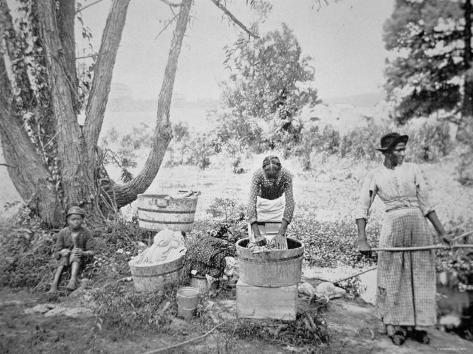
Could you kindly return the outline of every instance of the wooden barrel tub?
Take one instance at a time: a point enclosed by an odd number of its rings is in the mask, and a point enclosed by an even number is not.
[[[138,222],[140,228],[152,231],[159,231],[164,229],[168,229],[176,231],[190,232],[193,226],[198,199],[197,195],[189,197],[177,198],[173,198],[168,195],[162,194],[140,194],[138,197]]]
[[[282,287],[296,285],[301,281],[301,272],[304,247],[301,242],[291,238],[287,238],[288,246],[288,250],[275,250],[254,254],[247,246],[250,240],[247,238],[237,241],[236,245],[237,254],[239,261],[239,268],[240,280],[248,285],[263,287]]]

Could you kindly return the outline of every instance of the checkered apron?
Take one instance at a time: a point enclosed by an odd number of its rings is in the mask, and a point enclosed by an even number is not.
[[[380,319],[386,324],[406,326],[433,326],[436,322],[436,304],[435,300],[436,292],[435,255],[433,249],[423,251],[393,252],[379,252],[378,256],[377,291],[377,313]],[[425,246],[434,244],[433,236],[428,227],[426,219],[419,208],[413,207],[392,210],[386,213],[378,247],[404,247]]]

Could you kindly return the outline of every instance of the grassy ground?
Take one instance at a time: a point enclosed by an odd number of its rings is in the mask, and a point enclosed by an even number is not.
[[[15,247],[27,249],[21,262],[4,256],[0,258],[17,265],[15,269],[10,268],[9,279],[17,285],[27,285],[37,292],[16,295],[7,289],[0,293],[0,300],[23,299],[19,306],[0,305],[1,321],[0,352],[25,352],[33,350],[41,352],[144,352],[153,348],[161,347],[202,334],[212,326],[205,317],[190,325],[173,320],[175,313],[174,303],[165,317],[156,315],[165,305],[160,294],[155,295],[161,300],[153,303],[134,293],[131,284],[117,285],[117,280],[130,275],[127,265],[128,259],[137,252],[135,241],[146,241],[147,237],[134,230],[112,230],[96,235],[101,249],[93,265],[87,269],[87,276],[92,279],[92,288],[88,295],[74,299],[61,295],[56,299],[44,298],[42,294],[46,289],[52,265],[46,261],[37,266],[34,259],[50,257],[50,251],[44,247],[52,245],[53,235],[33,228],[32,232],[42,236],[32,241],[29,229],[14,230]],[[295,175],[294,191],[297,205],[294,221],[289,227],[289,234],[304,241],[306,248],[306,262],[319,267],[346,265],[364,266],[371,261],[358,258],[355,246],[356,232],[353,215],[358,193],[358,186],[367,170],[376,166],[374,162],[363,162],[318,155],[313,158],[313,171],[302,171],[297,159],[283,162]],[[242,174],[233,174],[230,158],[215,157],[207,170],[186,166],[162,168],[148,193],[169,193],[182,189],[201,190],[196,218],[195,233],[205,232],[214,221],[207,211],[216,198],[228,198],[242,204],[246,203],[251,172],[260,166],[262,155],[243,160],[242,167],[247,171]],[[422,165],[432,187],[432,196],[437,205],[438,214],[449,230],[464,230],[473,227],[473,188],[463,187],[455,179],[456,156],[450,156],[437,163]],[[180,351],[209,352],[287,352],[287,347],[262,339],[251,341],[230,339],[228,335],[222,332],[193,347],[188,347]],[[24,315],[23,310],[30,305],[26,303],[34,298],[34,303],[55,302],[77,306],[89,298],[87,305],[94,308],[95,318],[72,320],[68,318],[47,318],[37,315]],[[348,346],[362,350],[372,348],[372,344],[368,339],[358,348],[356,328],[346,329],[337,320],[350,305],[343,305],[336,314],[327,312],[332,335],[331,347],[321,347],[319,352],[346,352],[346,348],[339,351],[337,345],[350,337]],[[379,201],[375,203],[369,226],[370,241],[375,245],[382,213],[382,206]],[[12,202],[19,198],[6,183],[1,202]],[[129,338],[122,334],[129,332],[130,326],[136,326],[135,337]],[[372,313],[365,321],[364,326],[374,324]],[[123,210],[130,216],[133,211],[133,206]],[[354,336],[344,337],[351,330]],[[1,236],[6,236],[5,225]]]

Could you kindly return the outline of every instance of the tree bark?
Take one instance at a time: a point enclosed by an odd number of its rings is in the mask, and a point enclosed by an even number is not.
[[[41,36],[45,54],[52,102],[52,107],[57,124],[57,156],[61,173],[61,183],[63,195],[63,204],[65,208],[74,205],[90,208],[95,195],[93,173],[88,162],[89,158],[87,154],[80,126],[73,108],[73,100],[66,70],[68,66],[59,35],[58,25],[56,19],[56,0],[42,0],[37,3],[38,9],[38,18]]]
[[[170,107],[178,60],[185,32],[188,24],[190,11],[192,4],[192,0],[183,0],[182,3],[171,43],[171,46],[165,71],[163,83],[160,92],[158,100],[157,119],[153,142],[150,154],[149,154],[144,167],[137,177],[123,185],[115,185],[114,189],[117,205],[119,208],[136,200],[138,194],[144,193],[153,181],[157,174],[172,136],[172,131],[169,119]]]
[[[471,43],[472,39],[472,12],[473,12],[471,0],[466,0],[464,4],[464,17],[465,21],[464,36],[464,51],[463,58],[465,69],[464,88],[464,92],[462,112],[464,118],[471,119],[473,115],[473,81],[472,62],[473,57],[472,54],[472,47]]]
[[[57,24],[58,22],[59,37],[61,42],[63,54],[65,59],[65,70],[71,93],[71,98],[73,102],[74,110],[77,114],[79,110],[78,89],[78,83],[76,67],[76,58],[75,51],[76,47],[75,42],[75,0],[59,0],[58,5]]]
[[[89,156],[94,156],[97,144],[102,126],[111,83],[114,65],[126,18],[127,10],[130,0],[114,0],[106,24],[102,37],[101,46],[99,51],[97,60],[94,66],[94,74],[86,110],[86,120],[84,125],[86,142],[89,150]]]
[[[4,58],[0,50],[0,140],[9,175],[15,187],[24,200],[48,225],[58,226],[61,221],[61,211],[57,206],[56,192],[53,185],[49,181],[50,176],[49,172],[43,163],[35,148],[21,125],[20,120],[15,117],[13,105],[12,106],[13,98],[11,84],[6,74],[6,67]]]

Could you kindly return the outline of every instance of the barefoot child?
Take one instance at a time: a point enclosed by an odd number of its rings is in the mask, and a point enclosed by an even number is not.
[[[93,251],[87,249],[87,245],[91,238],[91,232],[83,226],[83,224],[85,213],[82,209],[76,206],[72,206],[68,211],[66,217],[68,226],[64,228],[58,233],[55,248],[55,256],[59,261],[59,266],[55,274],[53,282],[51,286],[50,292],[56,292],[64,268],[70,265],[71,267],[71,278],[66,288],[71,291],[75,290],[77,286],[77,279],[80,267],[83,263],[83,257],[89,256],[93,256]]]

